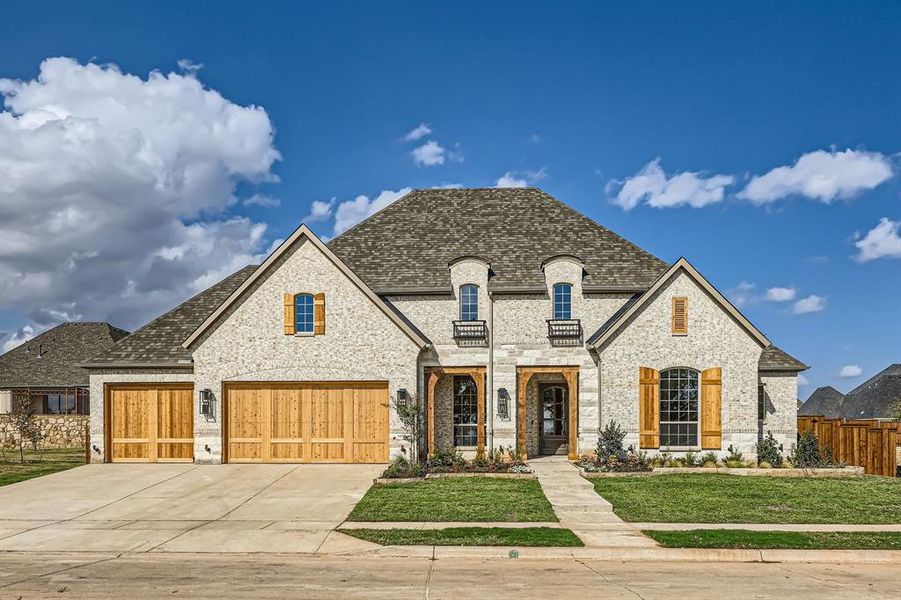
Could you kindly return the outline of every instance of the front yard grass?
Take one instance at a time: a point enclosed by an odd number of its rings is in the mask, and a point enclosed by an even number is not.
[[[395,529],[339,529],[340,532],[361,539],[384,545],[424,545],[447,546],[510,546],[533,547],[583,547],[583,543],[573,532],[567,529],[540,527],[517,528],[481,527],[453,527],[433,530]]]
[[[556,522],[557,518],[549,502],[544,495],[537,480],[524,479],[472,478],[441,478],[412,483],[377,485],[370,488],[348,517],[350,521],[482,522]]]
[[[795,532],[732,530],[716,529],[712,530],[668,531],[651,530],[642,532],[666,548],[712,548],[735,549],[834,549],[901,550],[901,532]]]
[[[635,522],[726,523],[797,523],[874,524],[901,523],[901,479],[871,476],[848,478],[785,478],[742,476],[719,474],[670,474],[651,477],[601,478],[592,480],[596,491],[613,505],[614,512],[625,520]]]
[[[42,460],[41,453],[31,450],[25,450],[25,462],[20,464],[18,450],[5,450],[5,458],[0,461],[0,486],[7,485],[53,473],[85,464],[85,453],[83,449],[50,449],[44,450]]]

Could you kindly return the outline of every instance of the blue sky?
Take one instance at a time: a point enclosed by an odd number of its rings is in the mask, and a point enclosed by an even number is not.
[[[533,183],[668,262],[685,255],[778,345],[812,366],[801,398],[822,384],[845,391],[889,363],[901,361],[901,253],[894,244],[901,221],[901,112],[901,3],[533,3],[186,3],[51,3],[7,5],[0,26],[0,78],[32,82],[48,57],[69,57],[64,73],[93,61],[146,80],[152,70],[195,79],[246,118],[227,144],[200,145],[189,128],[172,156],[233,161],[227,172],[204,188],[163,197],[145,189],[130,195],[127,180],[115,189],[97,189],[99,177],[78,169],[52,196],[77,184],[82,191],[43,209],[85,231],[113,210],[94,199],[132,197],[145,204],[179,202],[181,207],[131,213],[135,232],[116,245],[103,230],[80,237],[63,232],[60,244],[0,244],[0,273],[16,284],[0,285],[0,327],[7,340],[21,340],[65,317],[109,319],[125,327],[136,327],[234,266],[224,255],[253,258],[293,229],[319,200],[322,218],[309,223],[321,236],[332,236],[341,203],[356,200],[363,213],[382,192],[443,185],[494,186],[501,177]],[[51,193],[31,194],[26,173],[0,203],[17,212],[0,231],[9,241],[36,224],[21,213]],[[65,106],[66,113],[91,112],[74,82],[36,99],[19,94],[28,107]],[[62,170],[41,150],[15,147],[16,164],[36,163],[42,184]],[[885,220],[871,241],[881,240],[863,262],[857,244]],[[757,195],[744,193],[750,181],[780,167],[790,168],[758,183]],[[166,129],[137,111],[127,113],[150,131]],[[131,172],[115,152],[98,162]],[[250,240],[235,247],[222,242],[226,230]],[[270,161],[251,165],[256,146],[270,151]],[[403,136],[425,123],[431,133],[407,142]],[[414,161],[413,151],[432,141],[426,163]],[[178,220],[163,234],[152,229],[167,218]],[[128,261],[116,254],[119,247],[141,252]],[[193,253],[204,254],[199,267],[185,265]],[[214,123],[227,122],[221,113],[200,115]],[[172,112],[160,110],[153,117],[169,124]],[[624,185],[636,205],[625,211]],[[99,120],[114,109],[102,104]]]

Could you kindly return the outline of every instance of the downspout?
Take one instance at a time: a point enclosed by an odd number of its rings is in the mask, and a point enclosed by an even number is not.
[[[493,294],[488,290],[489,307],[488,316],[488,340],[489,350],[487,370],[488,385],[487,386],[487,400],[488,408],[487,412],[488,432],[488,444],[489,452],[493,452],[494,448],[494,387],[493,382],[494,360],[493,325]]]

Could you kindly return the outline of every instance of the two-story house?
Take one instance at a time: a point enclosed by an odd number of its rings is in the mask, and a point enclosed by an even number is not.
[[[409,449],[391,401],[425,400],[425,446],[431,451],[454,446],[467,454],[501,446],[514,447],[525,455],[585,453],[595,448],[599,428],[614,420],[628,432],[627,443],[652,452],[723,451],[731,445],[753,456],[758,438],[768,430],[788,446],[796,437],[797,374],[807,367],[777,348],[684,258],[669,265],[536,188],[416,190],[325,244],[303,225],[259,265],[241,270],[130,335],[90,363],[92,440],[95,461],[300,462],[382,462]]]

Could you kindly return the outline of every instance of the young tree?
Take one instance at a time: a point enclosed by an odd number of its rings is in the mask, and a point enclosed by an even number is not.
[[[9,416],[12,425],[16,436],[16,442],[18,446],[20,458],[20,462],[24,464],[24,449],[26,444],[30,444],[35,448],[43,440],[43,435],[40,429],[40,425],[31,406],[30,399],[26,396],[21,396],[15,399],[12,411]]]
[[[410,458],[411,462],[415,463],[419,461],[419,450],[423,426],[423,404],[418,396],[408,394],[406,400],[400,400],[396,397],[393,397],[391,403],[398,415],[403,427],[403,433],[402,438],[410,444]]]

